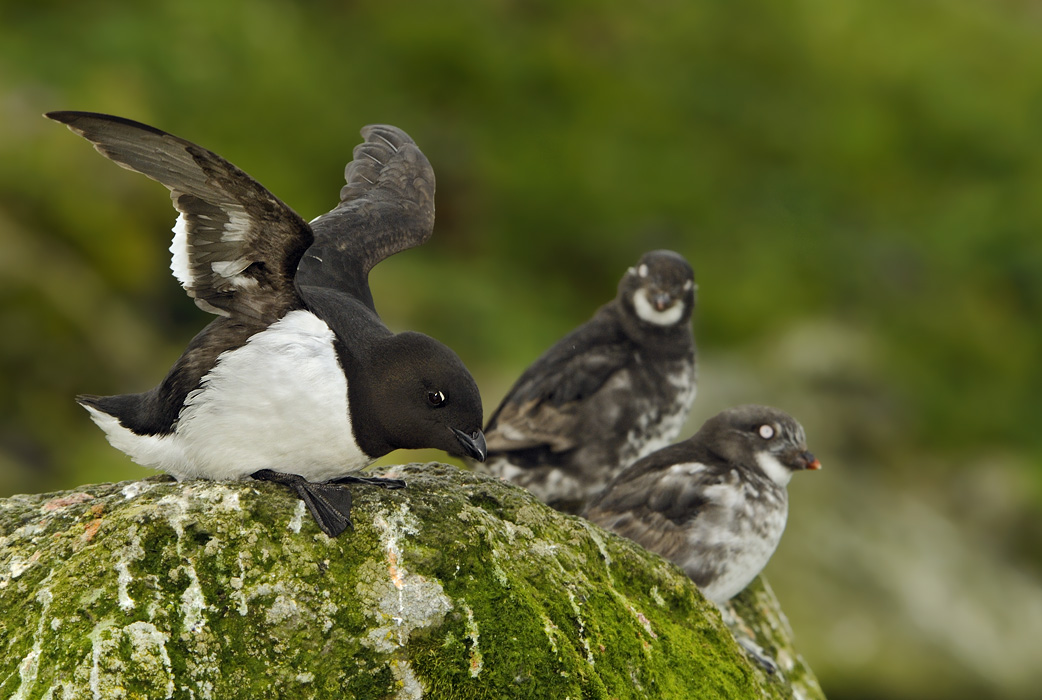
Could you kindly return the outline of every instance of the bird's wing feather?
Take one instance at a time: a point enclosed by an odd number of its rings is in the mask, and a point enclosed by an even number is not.
[[[639,514],[628,512],[608,515],[591,510],[586,517],[601,526],[640,545],[645,549],[675,562],[681,559],[689,546],[686,534],[680,525],[671,521],[659,513],[651,512]]]
[[[639,461],[622,474],[592,501],[583,515],[588,519],[669,559],[677,561],[690,545],[687,531],[692,521],[704,517],[717,501],[719,489],[712,488],[733,481],[732,471],[710,467],[698,461],[677,461],[677,455],[690,448],[681,443],[659,451]]]
[[[178,137],[132,120],[101,114],[65,111],[46,114],[93,143],[98,151],[124,168],[143,174],[169,188],[174,206],[180,213],[171,250],[173,254],[171,267],[179,281],[200,308],[215,314],[270,323],[300,304],[292,283],[298,261],[313,239],[308,225],[296,213],[243,171],[214,153]]]
[[[434,217],[435,175],[428,160],[408,135],[396,127],[385,125],[370,125],[362,129],[363,143],[355,147],[352,160],[345,170],[346,185],[341,190],[340,202],[333,210],[310,222],[316,240],[300,262],[297,275],[298,287],[321,287],[342,289],[372,306],[367,279],[368,273],[377,263],[394,254],[424,243],[433,232]]]
[[[578,328],[552,347],[523,373],[489,420],[485,433],[490,452],[515,450],[546,446],[557,452],[573,449],[584,440],[582,402],[600,390],[617,374],[626,367],[632,356],[632,350],[627,341],[610,326],[591,321]]]

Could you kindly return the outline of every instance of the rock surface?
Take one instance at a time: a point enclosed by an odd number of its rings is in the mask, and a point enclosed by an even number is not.
[[[556,514],[516,487],[446,465],[426,464],[382,469],[384,474],[406,477],[410,486],[400,492],[353,486],[355,527],[336,540],[324,536],[291,492],[270,483],[171,482],[164,477],[83,487],[74,491],[0,499],[0,697],[17,699],[114,698],[403,698],[823,698],[812,673],[793,650],[787,624],[768,588],[756,583],[727,610],[731,624],[752,634],[782,669],[771,677],[746,659],[717,612],[678,569],[634,545],[575,517]]]

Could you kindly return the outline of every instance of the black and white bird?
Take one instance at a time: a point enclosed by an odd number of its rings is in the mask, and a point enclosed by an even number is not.
[[[787,520],[787,484],[796,471],[821,469],[820,463],[807,449],[804,430],[794,418],[776,409],[752,404],[726,410],[709,419],[692,438],[662,449],[631,465],[589,502],[584,517],[631,540],[679,565],[709,599],[720,605],[741,591],[761,572],[778,545]]]
[[[601,489],[615,473],[641,457],[672,442],[683,426],[696,393],[696,351],[690,322],[695,302],[694,272],[686,260],[674,251],[659,250],[646,253],[621,279],[615,299],[601,307],[591,319],[554,344],[522,374],[490,418],[485,429],[489,457],[484,470],[525,487],[543,501],[565,512],[579,512],[586,499]]]
[[[218,316],[195,337],[158,387],[144,393],[102,397],[85,395],[77,398],[115,446],[143,465],[166,471],[179,479],[241,479],[251,476],[283,483],[297,491],[324,532],[335,537],[350,524],[350,491],[338,484],[362,482],[397,488],[404,483],[355,475],[377,458],[397,448],[437,448],[458,456],[485,459],[481,401],[474,379],[456,354],[443,344],[418,332],[391,333],[376,314],[367,274],[382,259],[427,241],[433,229],[435,178],[428,160],[405,133],[392,126],[366,126],[346,172],[337,207],[309,223],[244,172],[207,149],[146,125],[110,115],[65,111],[46,114],[94,144],[102,155],[167,187],[179,216],[173,230],[171,271],[199,307]]]

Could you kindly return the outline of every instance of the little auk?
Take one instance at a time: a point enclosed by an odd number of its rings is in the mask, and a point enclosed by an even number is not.
[[[408,135],[392,125],[367,125],[346,169],[338,206],[308,223],[246,173],[209,150],[155,128],[123,118],[87,112],[61,111],[46,114],[94,144],[102,155],[167,187],[179,216],[173,230],[171,270],[198,307],[217,316],[191,342],[160,384],[146,393],[76,397],[113,444],[138,463],[184,479],[265,479],[289,486],[302,498],[320,528],[333,538],[350,525],[351,497],[345,483],[364,483],[400,489],[402,480],[361,477],[358,472],[377,458],[399,448],[435,448],[480,461],[486,457],[481,400],[476,383],[458,356],[442,343],[417,332],[391,333],[376,313],[367,274],[380,260],[427,241],[433,229],[435,178],[430,163]]]

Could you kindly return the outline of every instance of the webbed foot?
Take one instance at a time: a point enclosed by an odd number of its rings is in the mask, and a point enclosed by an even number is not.
[[[283,473],[265,469],[250,474],[252,478],[281,484],[294,490],[305,504],[316,523],[327,536],[335,538],[351,525],[350,515],[352,502],[350,490],[331,482],[318,483],[309,481],[299,475]]]
[[[349,476],[340,477],[323,482],[327,484],[350,484],[354,483],[370,485],[381,487],[387,489],[398,489],[405,488],[407,484],[405,480],[381,477],[366,477],[362,476],[348,475]]]

